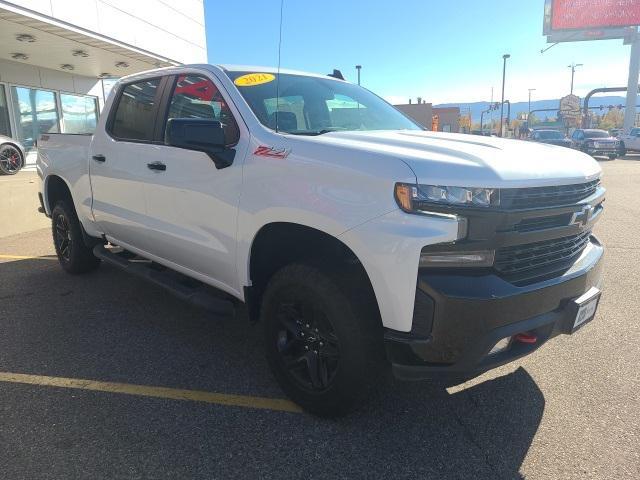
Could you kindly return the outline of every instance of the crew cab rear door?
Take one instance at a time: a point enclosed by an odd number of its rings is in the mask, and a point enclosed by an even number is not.
[[[158,139],[164,139],[167,119],[203,119],[219,121],[224,126],[227,148],[234,151],[234,162],[229,166],[219,169],[207,153],[161,144],[154,146],[154,161],[158,166],[146,180],[144,186],[147,209],[148,228],[153,231],[153,241],[149,247],[149,253],[195,273],[206,276],[210,283],[224,289],[237,289],[236,254],[236,238],[238,207],[242,180],[242,165],[249,143],[249,133],[227,95],[214,76],[204,72],[195,71],[173,76],[169,79],[163,99],[156,135]]]
[[[159,105],[165,83],[169,77],[159,76],[135,81],[120,86],[113,101],[104,129],[97,131],[92,143],[89,162],[93,197],[93,204],[92,208],[95,219],[110,239],[145,251],[149,248],[151,233],[148,228],[144,185],[153,177],[153,172],[148,168],[148,164],[158,160],[155,136],[155,128]]]

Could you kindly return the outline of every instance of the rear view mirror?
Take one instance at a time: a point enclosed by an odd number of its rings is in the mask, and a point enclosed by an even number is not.
[[[219,121],[207,119],[177,118],[168,120],[165,133],[165,145],[191,150],[200,151],[208,154],[215,164],[218,169],[224,168],[229,166],[234,162],[235,150],[225,147],[225,132],[223,126]]]

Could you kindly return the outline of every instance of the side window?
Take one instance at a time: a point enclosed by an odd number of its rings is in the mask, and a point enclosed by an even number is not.
[[[219,121],[224,127],[226,144],[230,146],[236,144],[239,139],[239,128],[226,102],[213,82],[204,76],[193,74],[189,75],[179,75],[170,102],[167,120],[175,118],[206,119]]]
[[[159,89],[160,79],[147,80],[129,84],[125,86],[119,98],[114,115],[110,131],[112,135],[118,138],[130,140],[149,141],[153,140],[153,134],[155,121],[154,110],[157,101],[156,97]]]

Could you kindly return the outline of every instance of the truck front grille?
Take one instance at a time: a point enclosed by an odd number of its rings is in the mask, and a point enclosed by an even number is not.
[[[555,267],[560,268],[568,264],[584,250],[590,241],[591,231],[586,231],[579,234],[545,241],[500,248],[496,252],[494,268],[500,273],[511,276],[525,274],[527,278],[533,277],[538,273],[547,273]]]
[[[502,189],[500,192],[500,199],[501,207],[509,209],[518,209],[563,206],[573,204],[590,196],[596,191],[600,183],[600,179],[597,179],[586,183],[545,187]]]

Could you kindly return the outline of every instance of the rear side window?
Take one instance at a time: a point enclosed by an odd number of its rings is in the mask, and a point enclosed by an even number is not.
[[[200,75],[190,74],[178,76],[176,84],[170,102],[167,119],[182,118],[215,120],[221,123],[225,131],[225,140],[227,145],[235,145],[239,139],[239,130],[236,122],[227,104],[216,85],[209,79]]]
[[[111,128],[112,135],[117,138],[138,141],[150,141],[153,139],[155,119],[155,106],[157,102],[157,95],[159,90],[160,78],[157,79],[147,80],[129,84],[125,86],[121,94],[115,111]]]

